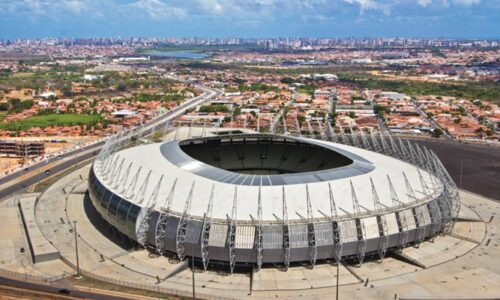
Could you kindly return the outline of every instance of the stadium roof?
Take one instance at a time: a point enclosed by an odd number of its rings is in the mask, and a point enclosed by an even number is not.
[[[249,221],[257,216],[259,193],[261,198],[263,221],[276,221],[276,216],[281,217],[283,210],[283,186],[285,192],[289,221],[293,222],[307,216],[307,197],[309,197],[314,218],[324,218],[324,215],[330,215],[329,184],[332,188],[339,216],[354,213],[351,186],[351,182],[360,205],[365,210],[375,210],[369,178],[372,178],[381,202],[386,207],[393,206],[388,179],[389,175],[400,201],[404,203],[423,201],[429,196],[423,193],[419,172],[415,166],[393,158],[359,148],[318,140],[293,137],[286,137],[299,142],[308,143],[339,153],[353,161],[351,164],[332,169],[290,174],[264,175],[244,174],[221,169],[193,158],[182,151],[179,141],[145,145],[124,150],[117,153],[119,160],[124,160],[124,167],[132,162],[130,174],[136,174],[138,169],[142,167],[138,184],[143,184],[147,174],[151,171],[146,191],[146,200],[138,204],[144,206],[162,176],[159,196],[154,208],[158,210],[163,207],[175,181],[177,181],[170,210],[182,215],[192,187],[192,203],[189,214],[193,216],[202,218],[207,209],[212,187],[214,188],[213,218],[222,219],[231,216],[235,194],[235,188],[237,185],[237,202],[236,221]],[[432,196],[436,196],[441,192],[442,186],[433,184],[433,176],[421,169],[422,177],[430,188]],[[403,171],[415,194],[416,200],[408,192]],[[112,189],[116,194],[120,194],[120,188]],[[138,202],[136,194],[132,202]]]

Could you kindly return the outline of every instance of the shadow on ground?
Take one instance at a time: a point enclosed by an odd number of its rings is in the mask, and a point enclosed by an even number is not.
[[[86,192],[84,199],[84,209],[87,216],[92,224],[99,232],[105,236],[111,241],[117,245],[125,250],[129,250],[135,248],[136,244],[127,237],[119,232],[105,221],[99,214],[93,205],[89,196]]]

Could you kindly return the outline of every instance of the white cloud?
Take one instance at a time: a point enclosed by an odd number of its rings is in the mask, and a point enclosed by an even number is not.
[[[468,6],[476,5],[480,3],[480,0],[452,0],[452,2],[459,5]]]
[[[425,7],[426,7],[431,4],[432,4],[432,0],[417,0],[417,2],[420,6]]]
[[[203,9],[209,12],[215,13],[218,14],[222,13],[226,9],[228,8],[228,3],[224,3],[229,1],[209,0],[199,0],[199,3]]]
[[[7,11],[13,14],[18,14],[22,16],[27,16],[33,18],[40,16],[53,17],[57,18],[66,14],[79,15],[86,14],[89,16],[94,16],[99,15],[99,6],[108,0],[31,0],[14,0],[4,2],[0,1],[0,10]]]
[[[418,5],[420,9],[439,8],[451,8],[459,6],[463,9],[473,9],[480,4],[486,5],[500,0],[130,0],[126,1],[118,0],[0,0],[0,15],[0,19],[20,19],[27,18],[36,19],[49,18],[59,20],[65,18],[103,18],[120,20],[124,18],[131,19],[147,19],[171,21],[177,19],[184,19],[189,16],[195,20],[199,18],[218,20],[229,20],[242,23],[285,18],[291,18],[305,20],[313,17],[319,20],[325,20],[333,18],[356,18],[352,11],[358,10],[360,15],[385,18],[380,14],[399,16],[409,16],[407,7]],[[342,15],[347,12],[352,15]]]
[[[481,0],[442,0],[441,2],[442,6],[446,7],[450,7],[452,5],[466,7],[471,7],[475,5],[479,5],[481,2]],[[490,2],[499,1],[497,0],[492,0],[494,1],[490,1]]]
[[[392,0],[388,2],[386,1],[384,2],[380,1],[380,2],[373,0],[341,0],[343,1],[350,4],[354,4],[359,5],[360,9],[360,13],[364,13],[365,11],[372,10],[377,10],[381,11],[386,15],[390,14],[391,8],[397,1],[398,0]]]
[[[143,13],[152,18],[156,19],[160,19],[173,17],[177,17],[181,18],[187,15],[185,9],[173,6],[166,3],[160,0],[139,0],[127,5],[120,8],[122,11],[128,15],[136,13]]]

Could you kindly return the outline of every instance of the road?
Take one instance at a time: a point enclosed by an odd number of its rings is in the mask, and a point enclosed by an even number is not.
[[[63,171],[70,167],[80,163],[97,155],[100,149],[105,144],[105,140],[95,144],[80,148],[60,155],[60,156],[48,158],[44,161],[28,167],[27,169],[16,172],[0,179],[0,200],[6,197],[24,189],[38,182],[41,176],[47,176],[44,171],[47,165],[54,165],[50,170],[50,175],[54,175]],[[162,115],[154,119],[150,122],[144,125],[143,135],[146,136],[152,133],[159,128],[163,127],[165,122],[174,118],[182,114],[187,110],[213,98],[218,96],[222,93],[217,90],[213,90],[203,86],[196,85],[196,87],[204,92],[203,94],[187,101],[181,105]]]
[[[105,140],[91,145],[73,150],[55,157],[48,158],[44,161],[28,167],[27,169],[16,172],[0,179],[0,200],[25,189],[30,186],[40,181],[42,177],[49,175],[55,175],[96,156],[101,148],[105,143]],[[74,290],[66,290],[62,294],[60,288],[41,284],[28,282],[23,280],[17,280],[0,276],[0,285],[29,290],[86,299],[131,299],[127,298],[84,291]],[[159,128],[163,127],[165,122],[182,114],[188,109],[192,108],[221,94],[219,90],[214,90],[201,86],[195,86],[202,90],[203,94],[187,101],[178,107],[156,118],[150,122],[144,125],[143,135],[146,136],[152,133]],[[46,170],[49,170],[49,174],[45,174]]]
[[[46,293],[53,294],[57,297],[58,296],[65,296],[73,298],[92,299],[104,300],[109,299],[117,300],[132,299],[130,298],[120,297],[111,295],[98,293],[87,291],[76,290],[62,289],[57,287],[29,282],[21,280],[17,280],[5,277],[0,277],[0,286],[6,286],[25,290],[29,291]]]
[[[417,111],[424,119],[431,123],[431,124],[434,129],[438,128],[442,130],[444,137],[446,137],[448,139],[452,139],[452,137],[438,124],[423,111],[418,105],[415,100],[412,100],[413,103]]]

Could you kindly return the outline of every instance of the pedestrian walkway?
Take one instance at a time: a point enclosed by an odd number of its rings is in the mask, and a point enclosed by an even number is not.
[[[461,220],[457,222],[452,235],[439,236],[432,242],[425,242],[416,247],[405,248],[403,254],[419,263],[421,267],[389,256],[383,262],[369,261],[360,266],[352,266],[349,271],[344,265],[339,268],[340,298],[358,299],[377,298],[393,298],[395,292],[401,297],[441,297],[453,295],[473,296],[480,292],[489,298],[500,294],[500,289],[494,280],[500,280],[500,266],[490,263],[500,257],[498,235],[490,235],[498,232],[497,219],[490,225],[480,220],[488,220],[492,212],[500,212],[498,203],[464,192]],[[73,221],[77,221],[80,266],[84,275],[116,284],[189,296],[192,289],[192,272],[189,268],[168,279],[164,277],[179,266],[178,261],[161,256],[153,255],[144,249],[138,250],[131,248],[131,244],[100,222],[84,192],[88,170],[87,166],[59,180],[41,196],[36,210],[37,222],[42,232],[60,252],[69,265],[76,265]],[[258,298],[294,298],[323,299],[335,294],[337,265],[323,262],[312,269],[308,266],[293,266],[286,272],[274,267],[264,268],[254,274],[251,297]],[[220,272],[195,270],[197,296],[204,298],[215,297],[241,298],[250,296],[250,278],[249,274],[230,274]],[[486,247],[486,242],[490,237],[492,241]],[[483,284],[473,284],[479,281]]]
[[[45,239],[35,221],[35,204],[40,194],[24,194],[19,197],[19,202],[18,204],[28,242],[30,252],[34,263],[46,262],[59,259],[59,253],[57,249]]]

